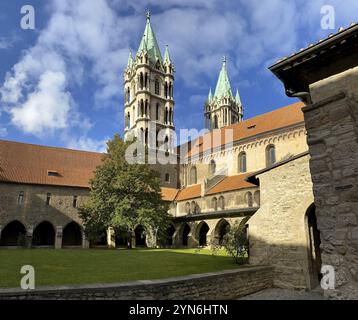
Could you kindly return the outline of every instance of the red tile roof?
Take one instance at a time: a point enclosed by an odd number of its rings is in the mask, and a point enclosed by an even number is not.
[[[227,142],[233,142],[256,136],[256,135],[297,124],[304,123],[304,118],[302,110],[304,105],[301,101],[296,103],[252,118],[251,118],[239,123],[217,130],[212,131],[198,138],[191,143],[192,147],[188,152],[188,156],[196,155],[204,151],[208,151],[212,148],[215,148],[225,144],[225,135],[228,130],[232,129],[233,139]],[[203,144],[203,139],[207,137],[210,142],[207,146]],[[218,139],[213,138],[213,134],[218,134]]]
[[[250,175],[250,173],[246,173],[244,174],[232,176],[229,176],[225,178],[206,193],[206,195],[210,195],[218,193],[227,192],[235,190],[244,189],[249,188],[256,187],[256,185],[248,182],[244,179]]]
[[[180,190],[176,198],[177,201],[182,201],[201,197],[201,184],[197,184],[195,185],[189,186]]]
[[[90,152],[50,147],[0,140],[0,181],[9,182],[30,184],[51,185],[89,188],[89,181],[93,176],[94,169],[100,164],[103,155],[99,153]],[[52,171],[57,173],[57,175],[49,175],[47,171]]]
[[[161,189],[162,199],[165,201],[174,201],[179,191],[179,190],[174,188],[170,188],[162,187]]]

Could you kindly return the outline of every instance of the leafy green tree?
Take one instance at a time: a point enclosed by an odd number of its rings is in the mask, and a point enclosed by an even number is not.
[[[126,151],[129,146],[133,142],[123,142],[119,135],[115,135],[113,139],[107,142],[107,152],[104,156],[102,164],[96,168],[94,177],[90,182],[91,188],[89,201],[79,209],[79,213],[84,222],[85,230],[87,237],[92,240],[96,240],[100,231],[111,226],[116,230],[127,235],[130,242],[127,246],[132,247],[131,240],[135,233],[135,229],[138,225],[142,225],[147,232],[155,236],[167,229],[169,221],[168,209],[167,205],[162,199],[161,194],[159,173],[151,169],[149,165],[140,163],[128,164],[125,157]]]
[[[249,217],[243,219],[240,223],[235,223],[231,228],[227,236],[227,240],[224,246],[229,255],[233,257],[236,262],[241,265],[248,262],[248,256],[249,244],[247,236],[246,227],[246,223]]]

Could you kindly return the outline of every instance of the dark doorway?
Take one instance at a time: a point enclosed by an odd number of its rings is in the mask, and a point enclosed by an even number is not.
[[[187,224],[185,224],[183,231],[182,242],[183,246],[188,246],[188,242],[189,234],[191,231],[191,229],[189,225]]]
[[[18,221],[14,221],[10,223],[2,230],[1,234],[0,245],[1,246],[24,246],[25,244],[26,229],[22,223]]]
[[[107,231],[106,229],[102,229],[102,230],[98,232],[96,239],[90,241],[91,245],[91,247],[107,247]]]
[[[62,242],[62,246],[81,246],[82,244],[82,232],[81,227],[74,221],[68,224],[67,224],[63,231]]]
[[[225,219],[221,219],[223,220],[220,220],[216,228],[216,237],[219,245],[225,245],[226,241],[227,234],[229,233],[230,229],[230,225]]]
[[[166,243],[168,246],[172,246],[173,244],[173,237],[175,232],[175,228],[171,223],[167,230],[167,239]]]
[[[309,253],[308,251],[309,258],[309,262],[311,286],[312,289],[319,285],[322,276],[320,272],[321,270],[321,257],[320,246],[321,242],[320,237],[320,232],[317,226],[316,209],[314,204],[308,208],[306,215],[307,222],[309,245]]]
[[[199,246],[206,246],[207,244],[207,234],[209,230],[209,228],[208,226],[204,221],[201,226],[199,228]]]
[[[55,232],[54,228],[51,223],[50,223],[46,221],[41,223],[35,228],[35,229],[33,233],[32,244],[34,246],[54,246],[55,240]]]
[[[136,243],[136,247],[141,246],[146,246],[146,239],[145,232],[144,228],[140,225],[136,227],[135,232]]]

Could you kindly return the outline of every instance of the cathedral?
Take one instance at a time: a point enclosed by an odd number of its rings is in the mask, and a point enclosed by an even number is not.
[[[203,121],[206,133],[181,145],[175,145],[175,65],[166,46],[162,56],[148,12],[143,36],[135,55],[130,53],[127,66],[124,72],[124,115],[125,119],[124,140],[136,137],[149,149],[176,159],[175,163],[171,162],[165,165],[156,163],[152,166],[160,172],[162,184],[162,198],[170,204],[170,213],[174,220],[168,231],[168,242],[160,245],[143,236],[143,227],[137,226],[135,240],[136,246],[204,247],[223,244],[226,235],[232,225],[245,219],[247,236],[250,244],[250,264],[275,265],[276,284],[283,287],[308,288],[314,287],[318,284],[319,260],[317,233],[306,131],[302,109],[304,103],[298,102],[249,119],[244,119],[244,106],[238,90],[233,91],[229,76],[228,60],[224,57],[214,92],[210,89],[203,107]],[[18,246],[25,244],[29,246],[62,248],[71,247],[89,247],[76,209],[87,200],[89,193],[89,181],[96,166],[100,164],[102,155],[98,153],[42,146],[9,141],[0,141],[0,247]],[[108,230],[101,241],[93,245],[115,247],[123,243],[112,230]]]

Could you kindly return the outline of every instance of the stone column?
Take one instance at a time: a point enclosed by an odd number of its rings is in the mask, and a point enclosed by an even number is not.
[[[107,230],[107,242],[108,248],[114,248],[116,247],[115,238],[115,232],[113,228],[114,227],[109,227]]]
[[[330,298],[358,299],[358,163],[358,66],[348,70],[312,84],[310,88],[313,104],[309,105],[304,109],[304,113],[308,135],[308,141],[311,158],[310,163],[318,226],[321,236],[322,265],[329,265],[334,267],[335,273],[335,290],[325,290],[325,294]]]
[[[89,248],[89,242],[86,238],[85,232],[83,230],[82,235],[82,248],[87,249]]]
[[[27,227],[26,234],[26,246],[27,248],[31,248],[32,244],[33,232],[33,227],[34,226],[30,225]]]
[[[55,242],[55,249],[61,249],[62,247],[63,228],[62,226],[58,226],[56,227]]]

